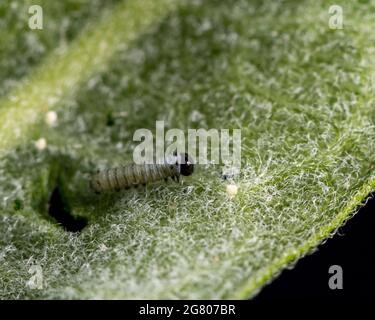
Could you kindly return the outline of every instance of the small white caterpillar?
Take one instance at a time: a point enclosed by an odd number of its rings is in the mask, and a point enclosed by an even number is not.
[[[135,186],[142,185],[159,180],[171,178],[176,181],[179,181],[180,175],[187,176],[191,175],[194,170],[194,165],[192,160],[187,153],[182,153],[178,155],[175,155],[163,164],[137,165],[138,164],[127,165],[115,168],[110,168],[103,171],[98,171],[92,178],[90,182],[90,187],[97,193],[109,191],[118,191],[121,189],[126,189]]]

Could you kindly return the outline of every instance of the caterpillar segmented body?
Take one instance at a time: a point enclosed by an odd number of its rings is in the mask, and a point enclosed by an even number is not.
[[[148,183],[160,180],[171,178],[174,180],[179,181],[180,174],[181,175],[187,176],[192,174],[194,170],[194,165],[187,153],[178,155],[174,155],[172,159],[170,159],[163,164],[140,165],[136,164],[128,165],[115,168],[110,168],[100,172],[97,172],[92,178],[90,182],[91,188],[97,193],[115,190],[116,191],[140,185],[145,185]]]

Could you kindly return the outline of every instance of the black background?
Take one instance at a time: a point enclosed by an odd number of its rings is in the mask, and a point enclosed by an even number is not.
[[[364,207],[361,208],[357,214],[342,227],[338,231],[333,238],[327,240],[327,242],[319,246],[318,251],[301,259],[293,269],[289,270],[284,270],[281,275],[263,289],[253,300],[259,302],[274,300],[303,300],[346,301],[358,301],[369,300],[374,297],[375,271],[375,242],[374,238],[375,220],[375,200],[373,194]],[[330,265],[340,265],[343,270],[343,290],[331,290],[328,285],[328,280],[333,275],[328,273]]]

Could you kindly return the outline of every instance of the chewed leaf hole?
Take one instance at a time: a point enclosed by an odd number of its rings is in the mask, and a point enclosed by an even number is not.
[[[48,215],[55,219],[57,223],[63,227],[66,231],[73,232],[80,232],[85,228],[88,223],[87,219],[82,217],[74,217],[71,213],[69,208],[63,198],[59,187],[55,187],[51,194],[48,204]]]

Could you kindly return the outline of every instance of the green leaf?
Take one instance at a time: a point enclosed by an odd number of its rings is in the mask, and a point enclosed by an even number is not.
[[[352,216],[375,187],[375,142],[374,73],[375,13],[371,4],[335,1],[343,7],[344,29],[329,29],[329,1],[175,1],[169,0],[85,1],[32,1],[42,6],[45,23],[43,30],[27,30],[29,0],[0,5],[0,69],[0,287],[0,298],[249,298],[283,269],[316,247]],[[110,167],[132,161],[133,132],[140,128],[155,130],[155,120],[164,120],[167,128],[242,129],[242,164],[240,174],[234,180],[239,192],[230,198],[226,191],[228,183],[220,177],[221,167],[212,165],[199,166],[193,176],[184,178],[182,184],[162,183],[114,194],[94,195],[88,187],[89,176],[98,168]],[[48,201],[58,188],[59,209],[70,213],[70,223],[87,221],[87,226],[79,232],[69,232],[48,214]],[[45,122],[48,111],[57,113],[57,125]]]

